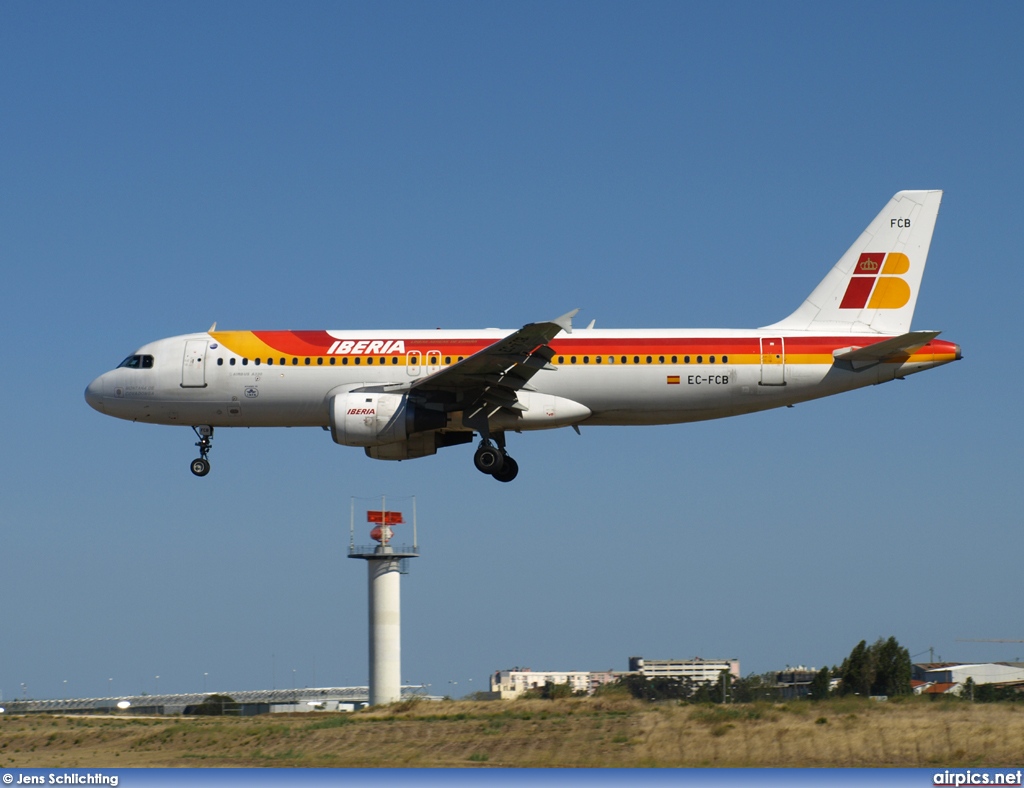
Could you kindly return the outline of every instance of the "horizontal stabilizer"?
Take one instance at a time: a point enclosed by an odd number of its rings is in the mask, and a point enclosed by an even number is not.
[[[865,346],[844,348],[834,351],[833,356],[835,360],[849,363],[856,369],[881,363],[911,354],[928,343],[939,335],[940,331],[915,331]]]

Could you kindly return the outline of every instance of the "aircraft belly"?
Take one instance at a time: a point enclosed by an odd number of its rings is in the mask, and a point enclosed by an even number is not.
[[[591,410],[593,415],[583,423],[589,425],[647,425],[681,423],[721,418],[780,407],[893,379],[896,368],[893,364],[865,373],[851,372],[826,364],[787,364],[785,385],[762,385],[759,365],[696,365],[637,370],[632,368],[574,370],[560,378],[553,374],[539,381],[545,392],[577,401]]]
[[[618,412],[629,412],[629,423],[670,423],[691,420],[689,413],[737,407],[756,390],[757,370],[733,366],[692,365],[688,366],[653,366],[649,368],[624,367],[580,370],[575,369],[546,376],[538,382],[538,389],[579,402],[595,413],[587,423],[597,423],[599,417]]]

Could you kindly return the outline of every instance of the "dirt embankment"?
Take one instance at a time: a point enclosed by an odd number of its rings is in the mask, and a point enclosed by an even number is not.
[[[885,767],[1016,767],[1024,761],[1024,704],[974,704],[957,701],[930,702],[921,699],[884,703],[855,700],[721,706],[653,705],[622,698],[591,698],[556,701],[471,702],[408,702],[356,713],[272,715],[248,718],[184,718],[148,719],[2,715],[0,719],[0,767],[200,767],[204,766],[435,767],[471,766],[564,767],[708,766]]]

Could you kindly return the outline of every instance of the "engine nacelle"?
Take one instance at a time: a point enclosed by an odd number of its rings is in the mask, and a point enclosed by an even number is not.
[[[407,394],[399,394],[368,392],[347,392],[334,395],[330,401],[330,423],[332,438],[337,443],[348,446],[373,447],[407,440],[412,434],[442,428],[446,425],[447,417],[443,412],[427,410],[409,401]]]

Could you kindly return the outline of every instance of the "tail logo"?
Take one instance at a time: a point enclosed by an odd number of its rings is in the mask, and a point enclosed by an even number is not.
[[[910,286],[900,275],[909,272],[910,260],[904,253],[893,252],[889,253],[865,253],[860,255],[840,305],[840,309],[899,309],[908,303],[911,295]]]

